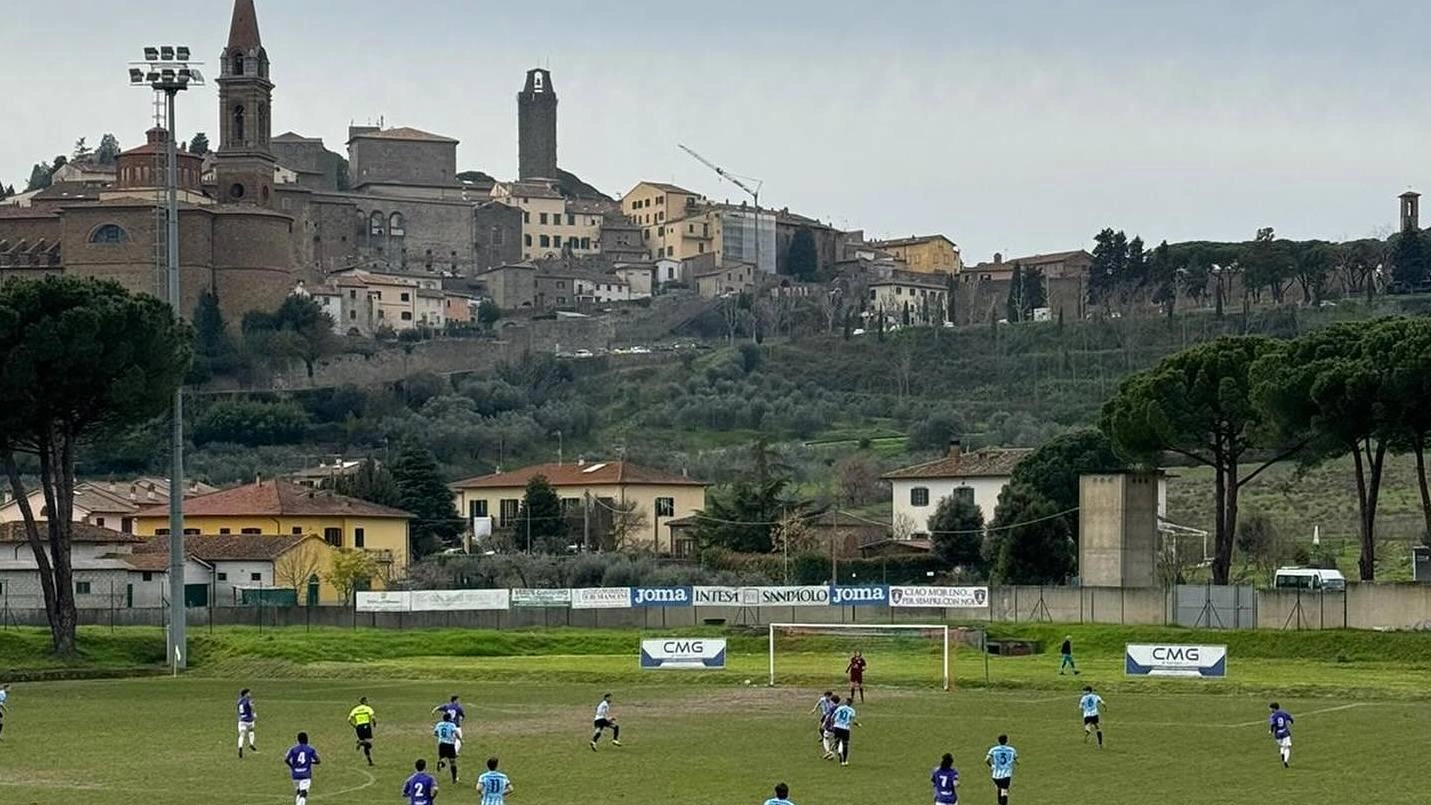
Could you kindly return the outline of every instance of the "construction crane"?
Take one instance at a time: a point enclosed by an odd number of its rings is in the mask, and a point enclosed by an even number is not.
[[[763,181],[749,177],[739,177],[725,170],[683,144],[678,143],[678,147],[714,172],[721,178],[731,183],[751,196],[755,214],[754,237],[753,235],[754,249],[755,270],[760,272],[760,226],[761,220],[759,199],[760,191],[763,186]],[[753,183],[753,187],[747,183]]]

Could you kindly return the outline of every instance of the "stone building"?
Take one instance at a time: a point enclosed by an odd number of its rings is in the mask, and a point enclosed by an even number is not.
[[[1087,283],[1092,261],[1092,255],[1084,250],[1069,251],[1007,259],[995,253],[993,261],[966,267],[958,276],[955,304],[959,324],[979,323],[1003,317],[1014,268],[1018,266],[1025,272],[1036,271],[1041,273],[1047,297],[1047,304],[1055,318],[1061,310],[1065,316],[1081,319],[1086,313]]]
[[[518,96],[519,180],[540,179],[557,179],[557,98],[549,70],[537,68],[528,71],[525,86]]]

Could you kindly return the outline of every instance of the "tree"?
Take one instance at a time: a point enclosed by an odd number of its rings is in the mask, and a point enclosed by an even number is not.
[[[797,499],[787,494],[790,483],[787,468],[781,463],[780,458],[762,439],[751,447],[752,470],[726,487],[715,490],[707,498],[705,509],[697,513],[698,521],[694,531],[697,541],[704,547],[716,547],[738,552],[769,553],[774,547],[774,527],[786,517],[810,512],[810,501]]]
[[[983,514],[970,495],[954,494],[940,500],[934,514],[928,518],[927,527],[935,554],[952,567],[963,567],[981,578],[987,571],[987,566],[983,559],[982,549],[985,535]]]
[[[277,558],[274,563],[274,579],[277,584],[294,590],[298,595],[298,600],[305,601],[305,591],[310,581],[322,572],[326,553],[332,550],[319,540],[310,538],[304,540]]]
[[[1151,301],[1161,307],[1168,319],[1173,317],[1177,300],[1178,284],[1178,275],[1171,254],[1171,248],[1165,239],[1154,249],[1148,262],[1149,281],[1154,289]]]
[[[489,329],[502,318],[502,311],[498,305],[491,299],[482,299],[478,306],[477,313],[477,320],[480,324]]]
[[[1295,246],[1292,253],[1293,274],[1301,289],[1304,302],[1314,306],[1321,303],[1324,294],[1326,282],[1336,258],[1336,248],[1331,244],[1320,242],[1312,242]]]
[[[52,180],[53,168],[47,163],[42,162],[36,164],[32,167],[32,171],[23,192],[31,192],[45,189],[51,186]]]
[[[367,588],[378,573],[377,563],[371,554],[364,550],[356,549],[342,549],[333,556],[326,578],[329,584],[333,586],[344,603],[351,603],[354,592]]]
[[[954,274],[948,272],[945,276],[947,304],[948,305],[947,314],[947,321],[951,323],[957,324],[957,282]]]
[[[71,552],[77,454],[82,445],[156,418],[166,412],[189,364],[192,335],[187,326],[175,320],[167,305],[148,295],[132,295],[116,283],[73,277],[48,277],[41,280],[13,280],[0,287],[0,457],[21,512],[27,540],[35,556],[55,653],[67,656],[75,654],[76,619]],[[20,469],[20,454],[35,460],[46,512],[43,525],[29,505],[29,493]]]
[[[880,474],[879,469],[872,459],[864,455],[854,454],[841,459],[835,467],[835,471],[838,499],[844,504],[850,506],[860,506],[875,501],[880,495]]]
[[[323,484],[336,493],[393,508],[401,508],[402,502],[401,493],[391,472],[372,458],[367,458],[362,462],[354,473],[344,476],[338,476]]]
[[[204,291],[199,298],[192,318],[195,334],[194,351],[195,355],[189,378],[190,382],[201,383],[218,374],[229,374],[239,365],[239,351],[228,330],[217,296],[211,291]]]
[[[1282,544],[1274,524],[1266,514],[1261,512],[1252,512],[1241,520],[1236,540],[1236,548],[1242,555],[1245,563],[1256,568],[1263,583],[1269,582],[1273,573],[1280,563],[1282,556]]]
[[[415,515],[410,527],[410,537],[414,555],[420,557],[434,552],[439,548],[452,546],[464,529],[464,524],[453,502],[453,492],[442,479],[434,454],[416,441],[410,440],[404,442],[391,466],[391,473],[398,492],[399,508]]]
[[[1254,300],[1260,300],[1261,289],[1268,288],[1274,303],[1280,304],[1283,300],[1285,291],[1293,275],[1293,263],[1287,244],[1276,239],[1274,230],[1269,226],[1258,230],[1253,241],[1245,246],[1238,262],[1243,266],[1246,286],[1252,293]]]
[[[1072,512],[1080,506],[1080,477],[1085,474],[1126,469],[1127,465],[1116,453],[1108,436],[1097,429],[1083,429],[1060,435],[1048,441],[1018,462],[1012,473],[1009,483],[1026,486],[1050,501],[1062,512],[1071,512],[1063,515],[1070,535],[1077,545],[1079,537],[1077,512]]]
[[[1126,377],[1103,409],[1100,427],[1121,457],[1134,463],[1156,468],[1162,453],[1170,452],[1214,469],[1215,550],[1212,571],[1214,584],[1228,584],[1240,489],[1273,464],[1291,456],[1301,444],[1287,444],[1269,436],[1264,411],[1252,402],[1252,363],[1275,348],[1277,343],[1260,337],[1225,337],[1187,349],[1166,359],[1154,368]],[[1241,469],[1242,462],[1264,455],[1249,472]]]
[[[528,481],[513,529],[514,544],[526,546],[528,552],[558,552],[565,550],[568,524],[562,512],[561,502],[556,492],[545,476],[537,475]]]
[[[210,143],[207,135],[203,132],[197,132],[189,142],[188,147],[189,153],[202,156],[208,153],[210,149]]]
[[[788,273],[803,282],[811,282],[816,279],[819,269],[818,251],[813,232],[809,227],[803,226],[797,229],[792,237],[787,260]]]
[[[1344,288],[1348,295],[1360,292],[1364,293],[1367,300],[1372,300],[1377,290],[1376,278],[1380,270],[1383,257],[1384,246],[1379,240],[1365,239],[1341,244],[1336,248],[1336,259]]]
[[[1395,286],[1395,292],[1406,293],[1414,290],[1424,282],[1427,268],[1426,247],[1421,233],[1414,230],[1408,230],[1395,235],[1390,244],[1391,275]]]
[[[1092,253],[1088,290],[1088,295],[1090,304],[1107,306],[1111,301],[1114,290],[1124,279],[1126,266],[1128,261],[1128,243],[1125,233],[1107,228],[1095,235],[1095,247]]]
[[[1423,542],[1431,546],[1431,490],[1428,486],[1426,459],[1427,448],[1431,441],[1431,393],[1431,319],[1416,318],[1395,320],[1380,327],[1369,339],[1368,350],[1373,354],[1381,355],[1389,366],[1389,373],[1384,386],[1384,396],[1380,403],[1395,437],[1395,446],[1398,452],[1411,452],[1415,458],[1418,486],[1424,519]]]
[[[1060,584],[1066,582],[1076,569],[1076,551],[1065,522],[1052,502],[1026,486],[1010,484],[1001,491],[994,519],[990,525],[992,554],[994,558],[993,578],[1001,584]]]
[[[1395,326],[1395,319],[1371,323],[1338,323],[1284,344],[1260,357],[1253,368],[1255,399],[1286,441],[1301,441],[1306,447],[1301,460],[1305,466],[1315,465],[1349,453],[1353,456],[1357,488],[1361,550],[1359,568],[1361,580],[1369,581],[1375,578],[1375,519],[1386,455],[1395,437],[1395,428],[1383,403],[1390,395],[1391,370],[1385,356],[1367,349],[1368,335],[1381,326]]]
[[[273,360],[288,361],[298,359],[304,362],[309,379],[313,377],[316,361],[331,352],[336,342],[332,331],[333,321],[312,298],[295,294],[287,296],[275,313],[251,311],[244,316],[242,327],[246,343],[252,353],[267,355]]]
[[[648,528],[649,523],[645,510],[634,500],[615,502],[611,512],[610,538],[606,547],[618,550],[627,549],[636,537],[641,537],[649,533]]]
[[[193,437],[196,446],[202,447],[212,443],[240,444],[250,446],[296,444],[302,441],[307,432],[309,420],[307,412],[297,403],[290,401],[267,401],[243,399],[222,399],[209,406],[194,424]]]
[[[1024,274],[1021,264],[1015,263],[1011,276],[1006,304],[1006,318],[1011,324],[1025,320],[1028,309],[1024,296],[1025,291]]]
[[[95,161],[102,165],[115,165],[121,152],[120,144],[113,133],[105,133],[102,137],[99,145],[94,154]]]
[[[87,145],[85,137],[80,137],[75,144],[71,159],[77,163],[88,161],[93,156],[93,150]]]

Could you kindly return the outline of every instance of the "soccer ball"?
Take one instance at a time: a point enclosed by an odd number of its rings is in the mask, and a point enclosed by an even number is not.
[[[752,680],[750,679],[745,679],[743,684],[747,686],[753,685],[752,684]]]

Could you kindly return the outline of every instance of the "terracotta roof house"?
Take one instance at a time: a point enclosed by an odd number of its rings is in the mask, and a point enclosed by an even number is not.
[[[217,607],[245,604],[244,590],[281,588],[294,590],[299,601],[310,603],[339,602],[340,595],[326,580],[336,549],[314,534],[256,534],[190,535],[185,537],[184,546],[190,564],[186,568],[186,585],[202,585],[208,588],[207,595]],[[169,567],[169,536],[156,536],[136,545],[132,554],[121,557],[141,578],[131,580],[138,600],[162,599]]]
[[[959,440],[953,440],[946,455],[936,460],[892,471],[882,477],[891,483],[893,502],[893,526],[896,539],[927,535],[927,522],[943,498],[953,495],[965,496],[981,509],[986,523],[992,520],[998,497],[1019,461],[1031,453],[1032,449],[984,449],[965,453]]]
[[[615,548],[645,546],[669,554],[673,549],[669,523],[704,508],[707,484],[684,475],[637,465],[627,461],[578,461],[574,463],[548,463],[466,479],[450,485],[458,497],[459,510],[472,522],[476,536],[514,527],[528,482],[540,475],[552,485],[573,519],[585,525],[595,520],[590,533],[593,542]],[[629,528],[622,526],[625,522],[635,523]],[[520,542],[521,535],[510,535]]]

